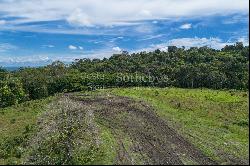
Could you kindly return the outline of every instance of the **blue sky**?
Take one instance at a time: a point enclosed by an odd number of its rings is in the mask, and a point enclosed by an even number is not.
[[[231,44],[240,41],[247,45],[249,44],[248,33],[249,19],[249,4],[248,0],[212,0],[208,1],[202,0],[101,0],[76,0],[72,1],[64,0],[0,0],[0,66],[34,66],[45,65],[59,59],[67,63],[79,58],[99,58],[108,57],[125,49],[130,52],[151,51],[158,48],[162,50],[166,50],[167,46],[172,45],[189,47],[194,46],[207,46],[219,49],[223,47],[227,44]]]

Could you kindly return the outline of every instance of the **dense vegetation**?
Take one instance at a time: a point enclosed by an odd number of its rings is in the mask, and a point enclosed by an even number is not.
[[[44,67],[34,68],[22,68],[18,71],[10,72],[0,69],[0,107],[8,106],[19,103],[26,100],[37,99],[43,98],[61,92],[71,92],[83,90],[112,87],[147,86],[169,87],[170,86],[186,88],[203,88],[201,87],[216,89],[233,89],[246,90],[248,87],[248,80],[249,50],[249,46],[244,47],[242,43],[236,43],[235,45],[225,46],[221,51],[206,47],[193,47],[188,49],[171,46],[168,47],[168,52],[157,50],[153,52],[143,52],[130,54],[125,51],[120,54],[115,54],[108,59],[78,59],[70,65],[66,65],[58,61]]]

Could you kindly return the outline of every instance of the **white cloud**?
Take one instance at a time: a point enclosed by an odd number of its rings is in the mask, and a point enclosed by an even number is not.
[[[6,23],[6,21],[4,20],[0,20],[0,25],[5,25]]]
[[[11,63],[9,64],[16,63],[38,63],[46,61],[50,61],[50,58],[46,55],[40,55],[36,56],[32,55],[33,56],[28,56],[12,57],[0,56],[0,63],[8,63],[6,64]]]
[[[52,45],[46,45],[50,48],[54,48],[56,46]]]
[[[144,10],[146,9],[142,10],[141,10],[139,14],[139,15],[147,17],[152,17],[152,13],[148,10]]]
[[[249,45],[249,39],[246,37],[241,37],[234,41],[223,42],[220,38],[201,38],[195,37],[193,38],[178,38],[170,40],[165,43],[157,44],[153,44],[149,47],[136,50],[132,51],[135,52],[139,52],[144,51],[148,52],[153,51],[157,49],[159,49],[162,51],[166,51],[168,50],[168,46],[175,46],[180,47],[185,46],[185,48],[195,47],[199,47],[206,46],[216,49],[220,49],[227,45],[234,45],[236,41],[243,42],[244,46]]]
[[[71,24],[77,26],[88,26],[86,27],[97,25],[122,25],[137,21],[162,19],[169,18],[191,17],[218,14],[225,15],[235,13],[249,13],[249,0],[212,0],[208,1],[200,0],[153,0],[155,1],[147,0],[125,0],[121,1],[115,0],[76,0],[72,1],[64,0],[22,0],[13,0],[9,1],[0,1],[0,10],[5,16],[12,17],[18,17],[22,18],[15,21],[19,22],[44,21],[62,20],[66,20]]]
[[[80,9],[79,8],[77,9],[72,13],[71,12],[70,16],[65,19],[71,24],[77,26],[81,26],[92,27],[93,25],[91,21],[89,16]]]
[[[107,49],[101,49],[99,50],[91,51],[83,53],[79,52],[67,54],[61,54],[60,56],[53,54],[43,54],[29,55],[15,56],[10,56],[0,55],[0,66],[37,66],[51,64],[51,62],[59,60],[66,63],[72,62],[76,59],[88,58],[92,59],[97,58],[101,59],[105,57],[107,58],[111,56],[112,56],[113,52],[114,54],[113,50]]]
[[[42,45],[42,47],[47,48],[54,48],[56,46],[52,45]]]
[[[67,47],[71,50],[83,50],[83,47],[82,46],[78,46],[70,45]]]
[[[80,52],[75,51],[77,52],[70,54],[60,55],[60,56],[48,54],[49,55],[38,55],[22,56],[16,57],[10,56],[0,55],[0,66],[16,65],[17,66],[30,66],[34,65],[35,66],[43,64],[44,65],[48,64],[54,61],[59,60],[65,62],[71,62],[75,60],[75,59],[88,58],[92,59],[95,58],[99,58],[101,59],[105,57],[107,58],[111,56],[115,52],[121,52],[122,50],[121,48],[117,46],[118,47],[113,47],[112,50],[108,49],[104,49],[89,51],[85,52],[84,54]],[[168,47],[169,46],[174,45],[179,47],[184,46],[187,48],[192,47],[197,47],[208,46],[216,49],[220,49],[226,45],[230,45],[235,44],[235,41],[225,42],[218,38],[201,38],[196,37],[192,38],[180,38],[169,40],[168,42],[160,44],[155,45],[151,45],[150,47],[134,50],[130,52],[133,53],[144,51],[148,51],[146,52],[157,50],[155,49],[159,49],[162,51],[167,51]],[[236,41],[240,41],[244,43],[244,45],[249,45],[249,41],[248,37],[241,37],[236,40]],[[13,47],[16,48],[16,47],[6,43],[4,44],[0,44],[0,51],[2,47],[4,49]],[[69,45],[74,47],[71,48],[81,49],[79,48],[82,46],[77,46]]]
[[[143,25],[138,25],[135,29],[136,32],[139,33],[150,34],[155,30],[154,27],[149,24],[141,24]]]
[[[188,29],[192,28],[192,24],[188,23],[186,24],[184,24],[180,26],[180,29]]]
[[[243,15],[239,14],[240,15],[235,15],[232,17],[230,17],[230,18],[223,21],[224,24],[230,24],[243,23],[247,23],[249,19],[249,16],[248,15],[244,15],[243,13]]]
[[[71,50],[77,50],[77,47],[72,45],[70,45],[67,47]]]
[[[243,45],[247,46],[245,45],[249,45],[249,38],[247,37],[240,37],[239,39],[238,37],[238,42],[242,42],[243,44]]]
[[[160,38],[164,35],[162,34],[158,34],[160,35],[152,35],[146,36],[143,38],[138,40],[138,41],[142,41],[155,39]]]
[[[17,49],[17,46],[13,45],[9,43],[0,43],[0,52],[5,52],[11,50]]]
[[[163,48],[164,49],[168,46],[175,46],[180,47],[185,46],[187,48],[194,47],[198,47],[207,46],[216,49],[220,49],[224,47],[226,45],[234,44],[235,43],[228,42],[224,42],[219,38],[201,38],[195,37],[193,38],[179,38],[170,40],[166,43],[155,45],[154,46],[155,48],[159,48],[159,49]]]
[[[119,47],[113,47],[112,50],[116,52],[121,52],[123,50]]]

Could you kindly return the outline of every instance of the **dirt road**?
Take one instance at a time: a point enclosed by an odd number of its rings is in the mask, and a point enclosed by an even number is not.
[[[92,151],[98,152],[98,148],[101,143],[98,126],[103,126],[111,132],[117,143],[116,152],[116,156],[114,160],[114,164],[127,164],[131,165],[136,164],[160,164],[169,165],[192,164],[217,164],[207,157],[199,150],[181,136],[173,129],[169,127],[166,121],[157,116],[153,108],[143,102],[137,102],[128,98],[109,95],[96,95],[92,96],[80,94],[65,94],[60,100],[50,106],[49,110],[39,119],[39,129],[37,134],[31,141],[32,154],[27,158],[27,163],[36,164],[72,164],[76,161],[82,163],[88,163],[94,157]],[[92,155],[89,159],[85,156],[90,154]],[[83,157],[84,161],[77,161]],[[78,154],[83,156],[74,156]],[[86,151],[91,153],[85,154]]]
[[[144,102],[136,102],[133,100],[125,97],[109,96],[97,96],[93,98],[75,97],[70,96],[73,100],[77,100],[87,107],[92,107],[95,115],[101,120],[102,124],[111,129],[112,132],[115,136],[119,144],[119,148],[117,152],[117,164],[135,164],[132,153],[141,154],[135,158],[140,159],[143,164],[171,164],[169,165],[186,163],[193,164],[217,164],[213,161],[203,155],[201,151],[196,148],[185,139],[168,126],[166,122],[154,113],[156,112]],[[123,135],[127,135],[133,142],[132,146],[127,151],[124,147]]]

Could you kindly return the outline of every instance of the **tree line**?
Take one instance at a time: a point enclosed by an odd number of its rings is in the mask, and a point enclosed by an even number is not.
[[[24,101],[43,98],[57,93],[66,92],[71,92],[87,90],[92,90],[98,88],[120,87],[141,86],[173,87],[190,88],[232,89],[244,90],[248,89],[249,63],[249,46],[244,46],[240,41],[235,44],[226,46],[220,50],[216,50],[208,47],[192,47],[188,49],[173,46],[169,46],[167,51],[156,50],[151,52],[142,52],[129,54],[126,50],[119,54],[113,54],[110,58],[98,59],[77,59],[68,66],[58,60],[47,66],[35,68],[22,68],[12,73],[0,68],[0,107],[10,106]]]

